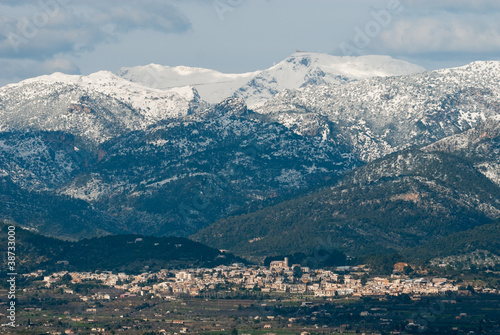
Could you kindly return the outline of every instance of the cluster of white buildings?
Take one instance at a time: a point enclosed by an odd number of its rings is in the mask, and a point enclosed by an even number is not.
[[[353,279],[351,276],[345,276],[344,284],[332,283],[326,283],[324,287],[314,293],[317,296],[328,296],[328,297],[340,295],[370,296],[389,295],[396,295],[407,294],[411,295],[418,294],[436,294],[448,292],[458,292],[458,287],[449,282],[444,278],[420,278],[416,279],[394,278],[382,278],[376,277],[369,280],[363,285],[360,280]]]
[[[271,292],[295,294],[308,294],[320,297],[329,297],[350,295],[357,296],[369,296],[411,294],[435,294],[460,291],[458,287],[444,278],[424,278],[412,279],[394,275],[389,278],[368,278],[364,280],[360,279],[365,273],[359,272],[343,275],[332,271],[320,269],[314,270],[295,264],[290,266],[287,260],[271,262],[270,267],[248,266],[241,264],[234,264],[230,266],[220,266],[210,269],[163,270],[158,272],[133,275],[122,273],[103,272],[99,273],[81,272],[73,272],[69,273],[72,283],[78,283],[97,279],[107,286],[125,291],[123,296],[151,294],[161,298],[173,298],[180,295],[196,296],[220,292],[242,291],[267,293]],[[43,277],[47,287],[58,285],[60,280],[67,272],[59,272]],[[478,292],[497,293],[494,289],[475,288]],[[110,295],[93,295],[91,299],[110,299]],[[66,289],[65,293],[73,293]]]

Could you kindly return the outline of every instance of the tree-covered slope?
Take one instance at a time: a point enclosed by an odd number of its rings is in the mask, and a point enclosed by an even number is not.
[[[76,242],[69,242],[44,236],[21,228],[18,225],[15,229],[16,245],[16,268],[19,273],[41,269],[48,271],[62,270],[77,271],[113,270],[118,271],[146,271],[163,269],[167,268],[210,267],[222,264],[230,264],[241,260],[228,253],[223,253],[217,250],[185,238],[175,237],[151,237],[136,235],[118,235],[87,239]],[[7,245],[8,225],[0,222],[0,243]]]
[[[0,214],[1,219],[11,222],[15,222],[23,226],[42,232],[46,235],[53,236],[64,239],[74,239],[80,236],[98,236],[123,232],[119,221],[111,215],[95,208],[87,202],[67,196],[54,195],[53,193],[44,191],[36,192],[24,189],[15,184],[8,176],[0,176],[0,197],[1,201]]]
[[[467,158],[441,152],[424,152],[419,149],[392,155],[357,169],[343,178],[339,185],[250,214],[221,220],[192,236],[197,240],[216,247],[228,249],[240,255],[252,255],[259,256],[288,253],[297,251],[310,252],[320,244],[326,243],[349,254],[357,256],[372,253],[394,252],[426,243],[438,238],[486,224],[491,223],[500,216],[500,188],[476,169]]]
[[[406,250],[401,254],[410,260],[432,260],[432,259],[469,254],[476,251],[486,251],[494,254],[500,257],[500,222],[498,219],[496,222],[476,227],[472,229],[456,233],[436,239],[430,242],[420,246]]]

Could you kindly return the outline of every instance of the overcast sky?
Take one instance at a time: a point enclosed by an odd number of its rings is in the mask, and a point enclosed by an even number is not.
[[[181,65],[211,68],[224,72],[244,72],[267,68],[289,56],[297,49],[338,55],[383,54],[415,63],[431,69],[464,65],[475,60],[500,60],[500,0],[249,0],[32,0],[0,0],[0,85],[58,71],[73,74],[87,74],[101,70],[117,71],[121,67],[154,63],[172,66]]]

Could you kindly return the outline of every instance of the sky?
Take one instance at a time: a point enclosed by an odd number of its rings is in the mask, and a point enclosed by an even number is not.
[[[55,72],[86,75],[101,70],[117,71],[121,68],[153,63],[171,66],[180,65],[209,68],[228,73],[239,73],[265,69],[293,54],[297,50],[325,53],[341,56],[379,54],[405,60],[422,66],[430,70],[464,65],[476,60],[500,60],[500,0],[229,0],[31,0],[1,0],[0,5],[0,85],[17,82],[24,79]]]

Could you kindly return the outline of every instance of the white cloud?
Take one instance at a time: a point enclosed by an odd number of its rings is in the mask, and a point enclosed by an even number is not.
[[[435,13],[438,11],[442,11],[456,13],[471,13],[475,12],[481,14],[490,13],[493,11],[500,11],[500,2],[496,0],[439,0],[406,0],[405,5],[406,7],[429,13]]]
[[[69,74],[77,74],[81,73],[77,65],[70,61],[66,59],[60,58],[55,57],[55,58],[45,61],[42,64],[42,71],[45,72],[51,73],[56,72],[61,72]]]
[[[65,59],[59,57],[55,57],[48,60],[42,60],[10,59],[0,59],[0,69],[2,69],[0,81],[0,86],[13,82],[19,81],[29,77],[32,77],[47,74],[51,74],[55,72],[62,72],[68,74],[80,74],[80,70],[77,65]]]
[[[100,45],[112,42],[118,42],[126,33],[136,30],[148,30],[164,33],[183,33],[191,28],[189,20],[171,3],[159,0],[146,0],[142,1],[130,0],[111,1],[95,0],[78,1],[72,0],[43,0],[28,2],[13,0],[3,0],[0,5],[0,85],[26,78],[58,71],[72,74],[79,73],[80,69],[73,63],[64,59],[82,55],[85,52],[91,52]]]
[[[490,53],[500,51],[500,14],[495,17],[488,20],[480,20],[476,17],[468,14],[466,15],[447,15],[428,17],[404,18],[396,21],[389,29],[382,32],[375,48],[391,53],[408,54],[457,53]]]
[[[83,2],[71,2],[67,0],[44,0],[37,2],[36,6],[32,4],[23,6],[18,3],[7,2],[0,4],[0,57],[7,58],[47,59],[59,54],[77,54],[83,51],[92,51],[97,45],[119,39],[120,34],[139,29],[147,29],[167,33],[177,33],[185,31],[190,28],[189,20],[172,5],[158,0],[152,1],[134,1],[130,0],[114,1],[104,1],[90,0]]]
[[[461,65],[473,60],[498,58],[500,51],[500,0],[400,0],[404,8],[403,12],[392,15],[390,23],[371,31],[369,42],[358,48],[355,43],[358,29],[365,31],[368,23],[373,28],[373,12],[385,9],[393,0],[359,0],[355,2],[344,0],[333,1],[329,0],[216,0],[233,5],[221,20],[212,0],[38,0],[34,1],[0,0],[0,81],[9,82],[53,71],[56,66],[49,65],[53,60],[69,59],[78,65],[85,74],[102,69],[116,70],[118,66],[130,66],[154,62],[169,65],[187,65],[213,68],[223,71],[249,71],[267,67],[287,56],[297,48],[326,53],[342,43],[356,46],[361,54],[389,54],[430,68]],[[37,32],[28,38],[23,33],[24,17],[31,23],[38,20]],[[43,10],[43,4],[55,3],[66,3],[57,9]],[[79,72],[73,63],[67,62],[61,68],[74,73]],[[16,48],[8,37],[10,32],[21,37]],[[51,18],[44,23],[44,13]],[[438,61],[438,65],[428,64]]]

